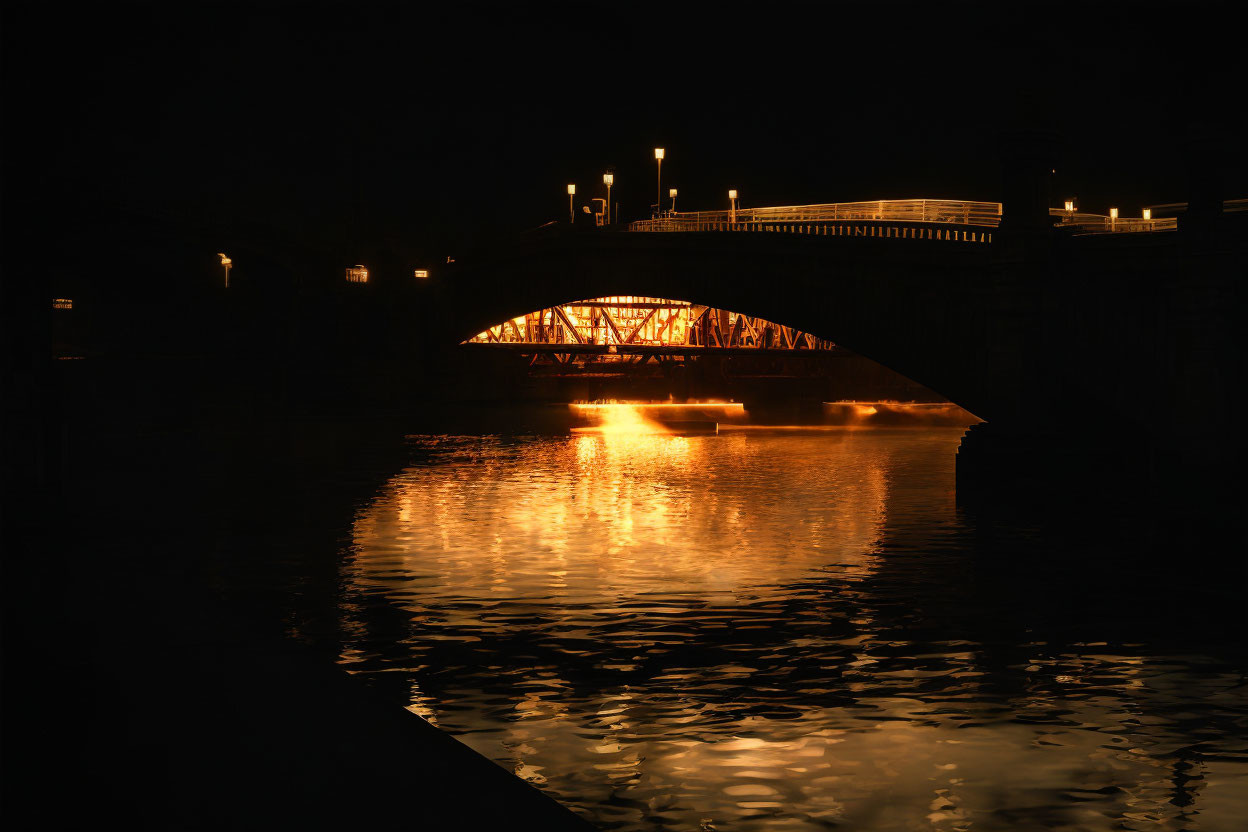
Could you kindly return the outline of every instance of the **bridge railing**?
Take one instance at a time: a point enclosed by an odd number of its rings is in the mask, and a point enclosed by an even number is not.
[[[658,220],[639,221],[631,224],[628,230],[667,232],[689,231],[766,232],[818,236],[880,238],[982,243],[992,243],[994,228],[932,223],[909,223],[868,220],[847,220],[812,222],[735,222],[728,221],[672,222],[665,218]]]
[[[1063,209],[1050,208],[1050,216],[1062,218],[1059,227],[1072,229],[1076,234],[1102,234],[1165,231],[1177,229],[1177,217],[1151,218],[1114,218],[1109,216],[1082,212],[1069,212]]]
[[[1001,204],[996,202],[925,199],[909,199],[750,208],[731,210],[692,212],[670,212],[659,218],[634,222],[628,228],[632,231],[696,231],[725,230],[729,225],[735,230],[771,230],[763,226],[780,227],[855,221],[950,224],[996,228],[1001,218]]]

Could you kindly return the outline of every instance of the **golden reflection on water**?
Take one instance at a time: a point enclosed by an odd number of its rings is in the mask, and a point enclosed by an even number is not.
[[[411,708],[606,829],[790,829],[953,830],[1030,828],[1231,830],[1248,808],[1248,746],[1184,768],[1173,755],[1190,740],[1190,718],[1172,704],[1189,698],[1232,703],[1237,677],[1096,647],[1055,655],[1040,643],[1011,646],[1010,686],[983,645],[967,640],[910,640],[900,625],[916,601],[874,583],[900,549],[917,558],[941,545],[952,512],[950,454],[958,433],[827,430],[816,436],[739,432],[716,436],[675,436],[625,415],[610,429],[558,438],[423,437],[412,440],[429,459],[395,477],[357,517],[345,578],[342,662],[355,672],[405,676]],[[1176,788],[1199,804],[1199,824],[1184,801],[1175,802]]]
[[[360,587],[392,586],[396,578],[460,598],[527,599],[598,604],[603,615],[615,609],[621,600],[652,596],[662,598],[703,591],[765,593],[768,586],[829,564],[865,564],[883,518],[886,486],[879,462],[843,474],[838,492],[825,502],[786,509],[783,528],[773,528],[787,494],[808,489],[811,478],[798,459],[771,459],[768,444],[746,436],[690,437],[667,435],[658,424],[624,417],[609,422],[606,430],[514,449],[506,461],[483,459],[469,466],[412,471],[397,480],[356,522],[356,542],[371,555],[356,561],[353,579]],[[706,487],[717,480],[739,476],[755,478],[756,491],[736,493]],[[756,546],[758,534],[782,533],[784,546]]]

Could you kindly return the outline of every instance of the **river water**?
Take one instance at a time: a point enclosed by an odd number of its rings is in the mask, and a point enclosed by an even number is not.
[[[1248,689],[1242,647],[1221,621],[1202,612],[1236,605],[1212,587],[1208,598],[1174,584],[1164,564],[1132,567],[1130,532],[1115,533],[1112,553],[1100,542],[1011,523],[987,525],[959,510],[954,498],[953,462],[960,428],[733,430],[701,437],[634,432],[623,430],[546,437],[410,436],[405,467],[358,508],[338,578],[336,649],[344,668],[405,697],[411,709],[606,830],[1025,830],[1029,829],[1242,830],[1248,827]]]

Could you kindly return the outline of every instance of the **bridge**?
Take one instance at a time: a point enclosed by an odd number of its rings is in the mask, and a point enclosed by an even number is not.
[[[1094,452],[1110,470],[1216,468],[1224,462],[1234,397],[1240,395],[1236,304],[1243,287],[1247,212],[1227,211],[1204,221],[1123,222],[1020,200],[1015,205],[966,201],[909,200],[672,214],[632,224],[625,231],[548,226],[462,260],[431,278],[445,340],[467,341],[496,326],[575,302],[618,297],[669,299],[780,324],[873,360],[939,393],[988,421],[967,435],[959,465],[1000,472],[1053,466]]]

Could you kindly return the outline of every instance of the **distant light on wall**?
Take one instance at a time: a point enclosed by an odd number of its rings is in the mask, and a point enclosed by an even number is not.
[[[678,193],[676,188],[672,188],[670,189],[669,190],[669,198],[673,198],[677,197]]]
[[[424,279],[429,277],[429,269],[414,269],[414,277],[420,279]]]
[[[1117,219],[1119,215],[1118,208],[1114,207],[1110,207],[1110,219]]]
[[[1145,208],[1143,211],[1143,219],[1147,220],[1151,220],[1151,209]]]
[[[367,283],[369,276],[368,269],[361,265],[346,268],[346,281],[354,283]]]
[[[608,186],[612,186],[614,181],[614,177],[612,173],[604,173],[603,178],[603,182]]]
[[[68,298],[54,298],[52,301],[52,305],[54,309],[73,309],[73,300]]]
[[[654,148],[655,159],[661,160],[665,158],[665,148]]]
[[[567,184],[567,194],[571,196],[571,195],[575,195],[576,191],[576,184]]]
[[[730,200],[736,200],[738,197],[738,191],[734,189],[730,189],[728,193]]]

